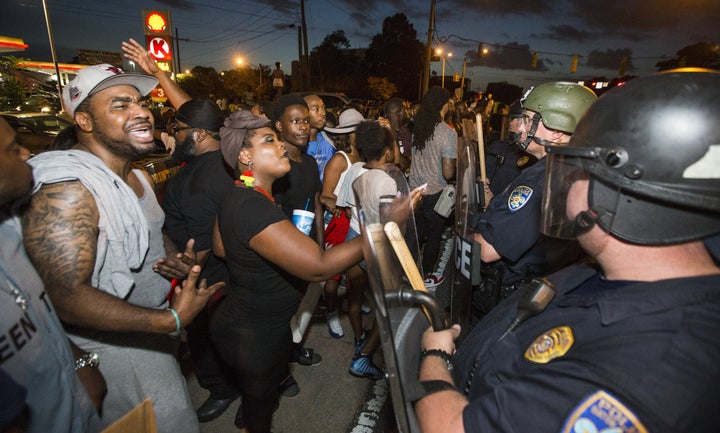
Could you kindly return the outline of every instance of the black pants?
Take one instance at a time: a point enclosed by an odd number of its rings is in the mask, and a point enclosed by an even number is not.
[[[445,228],[446,219],[433,210],[442,193],[441,191],[435,194],[423,196],[422,200],[415,212],[415,217],[419,244],[422,251],[422,271],[425,273],[432,273],[435,268],[435,264],[439,255],[443,232]]]
[[[289,323],[269,328],[241,328],[237,320],[216,313],[211,322],[211,339],[222,359],[231,369],[241,391],[244,424],[250,433],[267,433],[271,432],[272,416],[278,404],[280,383],[289,375],[288,365],[292,351],[292,336]]]
[[[210,316],[206,306],[186,328],[189,348],[193,366],[193,371],[200,386],[210,392],[210,398],[218,400],[223,399],[233,398],[239,395],[239,391],[233,382],[232,374],[227,365],[222,361],[210,340],[209,327]]]

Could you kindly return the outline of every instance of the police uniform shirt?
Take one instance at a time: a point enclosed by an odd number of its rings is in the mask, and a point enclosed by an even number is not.
[[[547,261],[545,257],[545,248],[541,240],[540,226],[542,198],[545,174],[546,160],[542,159],[521,173],[502,193],[491,200],[486,212],[481,215],[475,227],[475,232],[480,233],[486,241],[492,245],[500,256],[504,265],[503,284],[508,285],[529,275],[539,275]]]
[[[609,282],[602,280],[596,270],[587,266],[574,266],[550,277],[559,291],[545,311],[527,320],[498,342],[515,315],[520,291],[516,292],[497,307],[472,331],[459,348],[453,360],[455,383],[470,401],[463,414],[465,432],[498,431],[511,432],[544,431],[553,432],[608,431],[668,433],[673,432],[716,432],[720,421],[720,325],[720,275],[651,282]]]

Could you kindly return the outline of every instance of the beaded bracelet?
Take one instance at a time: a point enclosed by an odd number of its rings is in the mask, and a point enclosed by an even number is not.
[[[439,349],[432,349],[428,350],[423,350],[420,355],[420,361],[422,362],[423,359],[428,356],[436,356],[442,358],[445,362],[448,370],[452,372],[453,366],[451,360],[451,355],[447,352],[443,350]]]

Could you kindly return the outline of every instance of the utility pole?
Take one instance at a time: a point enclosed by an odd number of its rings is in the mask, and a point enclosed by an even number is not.
[[[297,80],[293,80],[293,91],[302,90],[305,84],[304,59],[303,55],[302,42],[302,36],[304,29],[304,24],[299,26],[298,27],[298,52],[299,76]]]
[[[175,29],[175,41],[176,45],[175,54],[175,59],[176,65],[175,74],[171,74],[172,78],[177,82],[177,74],[182,72],[181,71],[180,55],[179,36],[179,31],[177,26]]]
[[[51,24],[47,7],[45,0],[42,1],[46,23],[53,62],[54,63],[57,79],[57,88],[59,99],[62,105],[63,100],[62,95],[62,76],[61,76],[58,63],[54,44],[54,40],[51,28]]]
[[[430,70],[430,66],[432,54],[432,45],[434,29],[435,12],[435,8],[436,0],[431,0],[431,6],[429,23],[428,32],[428,36],[425,55],[425,59],[424,70],[422,78],[422,86],[420,94],[418,100],[421,100],[422,96],[426,93],[429,87]]]
[[[307,26],[305,17],[305,13],[304,0],[301,0],[301,16],[303,36],[303,41],[304,55],[301,60],[305,74],[305,90],[310,90],[311,84],[311,80],[309,62],[308,40],[307,31]]]

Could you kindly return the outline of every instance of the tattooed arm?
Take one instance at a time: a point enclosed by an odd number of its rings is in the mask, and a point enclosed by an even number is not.
[[[33,197],[30,207],[23,216],[23,232],[25,247],[32,262],[42,279],[59,317],[67,323],[95,329],[118,331],[140,331],[162,333],[174,332],[176,328],[175,318],[169,311],[138,307],[91,286],[91,282],[97,249],[99,212],[92,195],[80,182],[73,181],[44,185]],[[177,312],[183,325],[187,325],[204,305],[208,298],[220,285],[207,288],[204,282],[195,289],[200,267],[195,266],[184,286],[177,289],[173,307]]]

